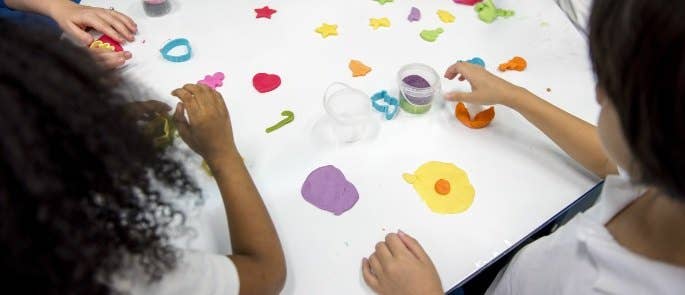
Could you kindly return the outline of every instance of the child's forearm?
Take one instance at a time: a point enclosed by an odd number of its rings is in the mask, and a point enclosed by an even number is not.
[[[74,5],[74,3],[68,0],[5,0],[5,4],[12,9],[40,14],[52,17],[55,10],[61,7],[68,5]]]
[[[580,119],[536,96],[530,92],[521,88],[513,99],[507,105],[517,111],[555,142],[560,147],[569,155],[587,169],[602,178],[609,174],[617,174],[617,166],[608,158],[603,149],[595,126]]]
[[[218,159],[208,161],[221,192],[227,214],[233,253],[231,257],[239,271],[250,275],[240,275],[241,294],[274,294],[280,292],[284,282],[286,273],[284,256],[277,233],[266,208],[239,154],[235,152]]]

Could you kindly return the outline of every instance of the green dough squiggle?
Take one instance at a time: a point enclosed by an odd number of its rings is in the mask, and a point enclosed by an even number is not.
[[[282,116],[287,117],[282,120],[276,124],[266,129],[266,133],[270,133],[294,121],[295,117],[293,112],[288,110],[284,110],[281,114]]]

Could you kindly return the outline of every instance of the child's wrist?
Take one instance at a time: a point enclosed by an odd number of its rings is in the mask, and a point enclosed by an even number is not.
[[[52,0],[50,1],[44,1],[45,4],[39,9],[41,9],[40,13],[50,17],[55,20],[61,15],[64,9],[72,6],[79,5],[67,0]]]
[[[518,86],[514,86],[513,90],[509,92],[509,96],[508,94],[501,104],[513,109],[517,110],[525,103],[530,100],[531,93],[526,89]]]
[[[215,174],[219,171],[224,170],[234,164],[242,162],[242,158],[237,149],[233,149],[219,155],[208,157],[205,159],[208,165]]]

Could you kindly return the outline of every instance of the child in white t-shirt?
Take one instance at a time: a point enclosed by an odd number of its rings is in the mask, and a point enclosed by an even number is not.
[[[548,136],[573,158],[594,174],[606,179],[602,194],[594,207],[577,216],[550,236],[542,238],[522,249],[489,287],[488,294],[685,294],[685,173],[685,157],[682,153],[685,149],[685,1],[602,0],[594,2],[589,23],[590,53],[597,79],[597,101],[601,107],[597,128],[554,106],[524,89],[513,85],[477,66],[461,62],[449,67],[444,77],[470,82],[472,93],[453,92],[446,95],[445,99],[485,105],[500,104],[514,109]],[[378,243],[374,253],[362,263],[364,279],[372,289],[381,294],[442,294],[440,280],[431,261],[416,240],[401,232],[388,235],[385,241]]]

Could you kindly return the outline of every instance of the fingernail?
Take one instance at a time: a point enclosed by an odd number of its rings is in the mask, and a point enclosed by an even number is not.
[[[398,230],[398,235],[402,236],[406,236],[406,235],[402,230]]]

